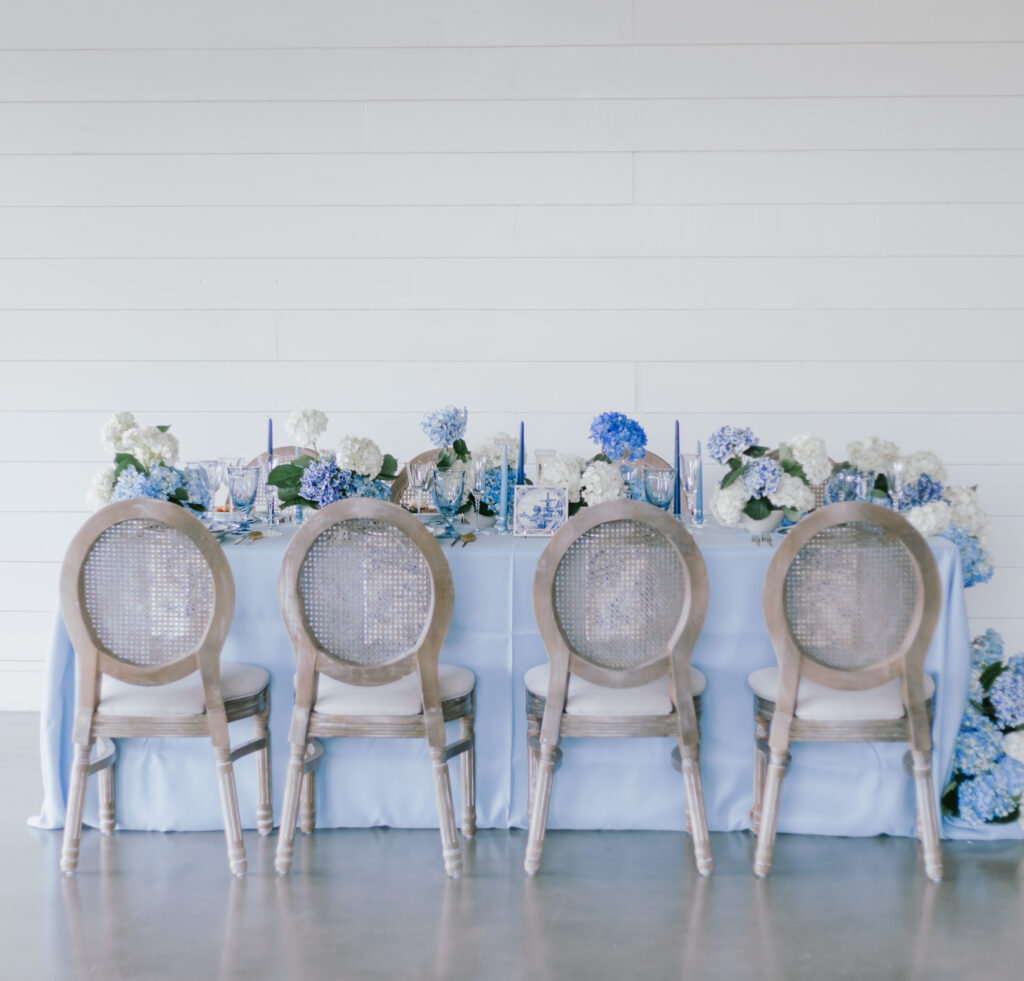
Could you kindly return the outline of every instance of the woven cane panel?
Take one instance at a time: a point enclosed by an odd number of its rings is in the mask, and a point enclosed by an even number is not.
[[[784,594],[786,615],[797,644],[807,657],[825,666],[842,670],[854,670],[884,661],[900,647],[911,625],[918,588],[914,561],[903,543],[883,530],[864,523],[854,522],[825,529],[813,536],[799,551],[786,576]]]
[[[102,645],[118,659],[137,665],[162,665],[178,660],[198,647],[205,636],[213,610],[215,590],[212,572],[198,547],[183,533],[151,519],[132,519],[112,525],[99,536],[86,557],[81,575],[84,588],[85,613]]]
[[[582,535],[568,548],[556,572],[554,586],[554,607],[569,645],[577,655],[602,667],[622,669],[641,665],[666,655],[668,643],[677,626],[685,598],[684,572],[679,554],[657,531],[637,522],[626,520],[606,523]]]
[[[375,665],[395,661],[414,647],[429,619],[433,586],[427,564],[418,548],[401,531],[386,523],[367,519],[341,520],[317,537],[303,561],[299,575],[299,592],[309,627],[318,645],[329,654],[348,663]]]

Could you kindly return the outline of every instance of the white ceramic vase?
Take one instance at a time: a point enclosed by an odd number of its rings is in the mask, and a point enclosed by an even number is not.
[[[741,523],[751,534],[755,538],[769,535],[778,527],[782,520],[783,514],[782,510],[775,509],[766,518],[760,519],[753,519],[745,514],[741,514]]]

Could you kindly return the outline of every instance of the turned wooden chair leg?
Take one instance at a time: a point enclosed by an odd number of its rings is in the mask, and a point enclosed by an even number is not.
[[[65,823],[60,868],[67,873],[72,873],[76,870],[78,862],[82,822],[89,765],[90,744],[75,744],[69,790],[69,797]]]
[[[698,871],[704,877],[711,873],[713,866],[700,771],[698,750],[694,747],[684,751],[681,756],[681,771],[684,779],[687,801],[687,818],[688,830],[692,835],[696,863]]]
[[[229,864],[233,875],[244,875],[247,870],[247,864],[241,830],[233,765],[228,748],[216,747],[216,754],[219,790]]]
[[[316,823],[316,773],[313,769],[302,775],[300,789],[299,826],[302,833],[309,834],[315,831]]]
[[[114,768],[111,764],[99,770],[98,775],[99,805],[99,827],[102,834],[107,835],[112,834],[115,828],[116,820],[116,808],[114,778]]]
[[[299,804],[300,786],[303,779],[303,770],[307,745],[292,743],[286,778],[280,825],[275,860],[275,869],[280,874],[287,874],[291,868],[294,852],[294,843]]]
[[[765,877],[771,868],[782,779],[788,762],[788,752],[782,755],[772,751],[767,769],[764,788],[759,832],[755,851],[754,872],[758,877]]]
[[[556,760],[557,747],[544,745],[540,747],[536,767],[536,780],[529,819],[529,832],[524,864],[526,875],[535,876],[541,865],[545,832]]]
[[[444,863],[447,875],[452,878],[460,878],[462,870],[461,853],[458,841],[451,788],[450,773],[444,750],[431,750],[433,775]]]
[[[476,809],[474,718],[470,716],[465,716],[459,719],[460,739],[470,739],[470,747],[460,755],[460,777],[462,806],[461,829],[464,837],[473,837],[476,832]]]
[[[528,828],[531,814],[538,770],[539,754],[539,723],[528,719],[527,746],[527,816]]]
[[[938,819],[932,784],[930,753],[926,751],[911,750],[916,795],[917,811],[917,818],[923,846],[925,870],[929,879],[938,883],[943,877],[943,866],[940,847]]]
[[[257,829],[259,834],[265,836],[271,834],[273,827],[271,773],[270,760],[270,739],[268,722],[269,710],[269,690],[267,710],[254,716],[254,735],[266,739],[266,745],[257,754],[258,799],[257,808]]]
[[[769,723],[760,717],[755,717],[754,758],[753,785],[753,797],[750,817],[753,833],[758,836],[760,827],[766,772],[768,764],[768,748],[767,741],[769,733]]]

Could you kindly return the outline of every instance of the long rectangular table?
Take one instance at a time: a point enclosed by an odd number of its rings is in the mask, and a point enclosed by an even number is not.
[[[456,598],[453,620],[441,659],[471,667],[477,678],[477,815],[480,828],[526,827],[526,766],[523,674],[547,658],[532,617],[532,578],[544,541],[490,535],[464,547],[444,548],[453,573]],[[749,828],[753,758],[751,697],[745,681],[750,671],[776,663],[761,612],[761,586],[773,550],[753,545],[747,533],[712,527],[697,535],[709,571],[710,605],[693,661],[708,677],[702,717],[702,768],[709,826],[719,832]],[[784,783],[779,821],[780,831],[833,835],[915,834],[913,787],[902,766],[902,744],[794,744],[793,761]],[[685,810],[683,783],[670,764],[671,741],[663,739],[566,740],[563,764],[555,779],[548,827],[584,829],[681,829]],[[328,740],[318,786],[318,825],[326,827],[437,827],[428,754],[420,740]],[[221,824],[213,756],[205,740],[120,740],[117,776],[118,827],[154,830],[219,829]],[[272,674],[271,724],[275,812],[279,808],[287,759],[294,659],[277,607],[277,571],[293,529],[286,525],[282,536],[225,548],[236,582],[236,610],[222,658],[261,664]],[[969,638],[957,549],[942,538],[930,540],[944,585],[942,613],[925,665],[937,684],[934,730],[934,769],[937,794],[949,775],[955,738],[966,698],[969,673]],[[43,808],[32,823],[42,828],[62,828],[69,770],[75,658],[62,623],[57,623],[46,671],[42,722]],[[235,765],[244,826],[255,827],[256,775],[251,759]],[[957,838],[1019,833],[1018,826],[980,833],[946,821],[943,833]],[[91,781],[85,821],[98,824],[95,781]],[[235,742],[245,738],[246,722],[233,725]]]

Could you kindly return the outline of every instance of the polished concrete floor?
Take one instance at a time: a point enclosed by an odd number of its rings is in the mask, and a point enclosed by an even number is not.
[[[120,832],[108,838],[85,832],[79,874],[67,879],[58,872],[60,833],[35,831],[24,824],[41,799],[36,753],[36,715],[0,714],[0,979],[356,979],[615,979],[650,978],[877,979],[1014,977],[1024,968],[1024,847],[1019,843],[945,843],[946,882],[935,886],[923,877],[914,840],[779,837],[773,875],[763,883],[751,876],[752,838],[742,833],[712,835],[716,871],[708,881],[696,876],[689,839],[683,834],[563,832],[549,834],[541,874],[531,882],[521,872],[525,835],[487,830],[465,846],[466,874],[458,881],[445,880],[436,832],[389,830],[324,831],[300,839],[294,873],[281,879],[272,871],[275,839],[246,834],[250,874],[238,880],[228,874],[222,835],[210,833],[169,834]]]

